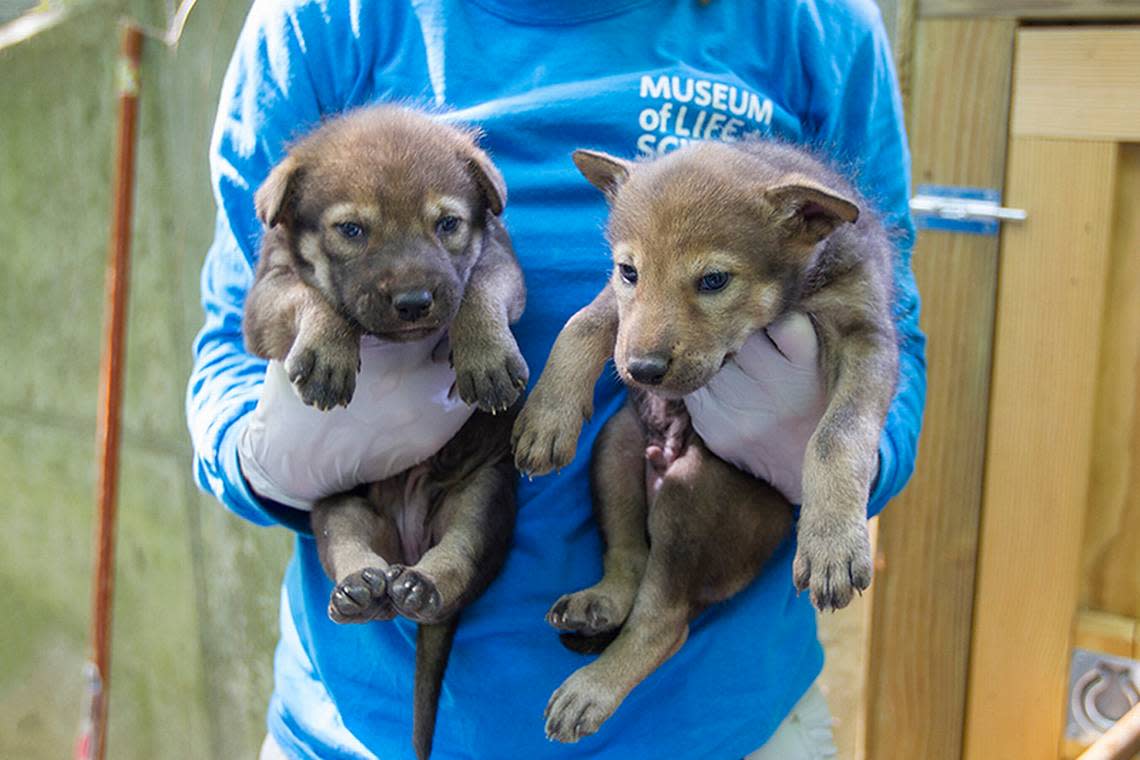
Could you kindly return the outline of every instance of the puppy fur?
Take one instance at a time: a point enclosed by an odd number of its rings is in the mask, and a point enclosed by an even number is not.
[[[582,421],[590,416],[594,383],[610,356],[632,392],[630,405],[606,425],[593,452],[595,506],[606,543],[603,578],[598,585],[556,601],[547,619],[565,634],[589,639],[618,634],[600,658],[573,674],[553,696],[547,709],[547,733],[554,739],[571,742],[595,731],[629,692],[684,642],[689,621],[707,605],[730,597],[750,582],[790,527],[790,507],[776,491],[714,457],[692,431],[681,398],[704,385],[739,350],[749,336],[793,310],[809,314],[817,333],[829,404],[806,450],[794,581],[822,609],[842,607],[871,581],[871,557],[864,510],[877,464],[877,442],[897,378],[897,346],[891,314],[892,246],[883,227],[848,181],[805,152],[784,144],[751,142],[694,144],[649,163],[634,163],[593,151],[576,151],[574,160],[587,179],[605,193],[612,206],[607,230],[616,265],[610,284],[560,332],[544,372],[515,424],[513,438],[518,469],[538,475],[567,463],[573,456]],[[646,469],[646,486],[630,475]]]
[[[419,340],[448,331],[459,396],[480,408],[455,437],[432,458],[386,480],[316,502],[311,519],[320,559],[334,586],[329,605],[329,617],[342,624],[389,620],[400,614],[419,623],[415,687],[413,744],[420,759],[430,756],[439,693],[460,609],[482,593],[504,563],[514,527],[516,473],[510,461],[509,435],[528,371],[508,327],[521,313],[526,299],[521,272],[499,216],[507,198],[502,178],[472,135],[410,111],[388,106],[362,110],[329,121],[294,146],[256,194],[256,209],[267,229],[244,317],[245,342],[252,353],[282,362],[303,401],[323,409],[351,401],[358,369],[360,337],[366,333],[391,341]]]
[[[256,210],[266,229],[253,285],[247,298],[243,328],[248,349],[257,356],[281,360],[304,402],[323,409],[350,402],[359,365],[359,341],[364,332],[391,341],[417,341],[448,327],[460,398],[486,411],[506,410],[518,397],[528,378],[528,369],[507,326],[520,316],[526,301],[522,275],[500,216],[507,199],[501,174],[474,141],[474,134],[441,124],[415,112],[389,105],[360,110],[330,121],[292,147],[255,195]]]

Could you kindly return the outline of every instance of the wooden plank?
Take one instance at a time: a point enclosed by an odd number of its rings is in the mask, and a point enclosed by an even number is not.
[[[925,17],[987,17],[1004,17],[1030,19],[1125,19],[1140,17],[1140,0],[919,0],[919,13]]]
[[[1100,330],[1105,298],[1118,148],[1117,144],[1018,138],[1011,141],[1007,177],[1007,204],[1028,210],[1028,222],[1003,229],[980,546],[966,722],[965,760],[1056,757],[1060,749],[1071,632],[1078,599],[1081,541],[1093,446],[1094,389],[1098,362]]]
[[[909,115],[912,111],[911,106],[911,98],[913,78],[913,64],[916,35],[915,19],[917,14],[917,0],[904,0],[896,6],[893,16],[892,46],[894,53],[897,76],[905,114]]]
[[[1071,739],[1063,738],[1060,754],[1061,760],[1075,760],[1088,748],[1088,744]]]
[[[929,383],[925,421],[915,474],[909,486],[881,516],[863,724],[867,759],[958,758],[962,739],[989,384],[992,326],[997,273],[998,238],[923,231],[918,237],[913,263],[922,299],[922,325],[928,336]],[[914,182],[1002,187],[1010,77],[1015,26],[1011,20],[937,20],[917,23],[910,119]]]
[[[1094,610],[1082,610],[1078,616],[1074,634],[1073,646],[1081,648],[1131,659],[1137,630],[1137,621],[1132,618]]]
[[[1140,27],[1081,27],[1072,29],[1040,28],[1019,30],[1018,36],[1011,134],[1017,136],[1034,136],[1126,142],[1140,140]]]
[[[1102,331],[1093,438],[1097,443],[1097,454],[1093,457],[1084,536],[1081,605],[1133,618],[1140,618],[1140,144],[1121,146],[1112,241],[1109,287]]]

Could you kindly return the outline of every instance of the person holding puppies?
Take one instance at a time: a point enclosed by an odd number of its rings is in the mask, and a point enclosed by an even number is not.
[[[219,219],[201,279],[206,322],[197,340],[187,403],[198,482],[238,515],[258,524],[283,524],[297,530],[294,556],[285,574],[266,758],[406,758],[415,627],[406,620],[339,626],[326,616],[331,589],[309,531],[309,507],[323,497],[395,474],[405,449],[439,450],[469,413],[436,391],[449,372],[446,355],[385,355],[382,347],[363,351],[352,403],[332,412],[287,412],[288,379],[245,351],[240,320],[262,233],[253,198],[291,143],[334,114],[381,102],[409,103],[452,123],[482,128],[482,145],[505,176],[509,199],[504,215],[527,283],[527,309],[513,331],[534,380],[562,326],[604,285],[612,267],[601,231],[606,203],[579,175],[569,156],[585,145],[628,158],[661,154],[692,141],[767,137],[809,145],[843,167],[897,235],[894,314],[900,345],[898,388],[882,434],[867,514],[875,514],[903,487],[912,470],[925,390],[923,345],[909,252],[913,234],[907,210],[909,163],[897,86],[882,23],[871,0],[783,0],[759,3],[728,0],[437,0],[328,4],[299,0],[255,1],[226,76],[210,154]],[[604,377],[572,463],[556,475],[520,483],[514,544],[498,579],[463,614],[443,688],[433,756],[440,758],[813,758],[831,752],[827,710],[813,684],[823,663],[810,600],[792,586],[793,540],[784,542],[754,584],[694,621],[687,645],[644,681],[599,733],[570,745],[547,743],[541,714],[551,691],[584,660],[563,647],[542,616],[565,590],[586,587],[601,578],[601,542],[593,520],[587,472],[597,432],[625,401],[617,378]],[[793,502],[801,479],[804,446],[823,409],[816,336],[807,318],[792,313],[753,340],[755,350],[724,367],[693,414],[694,425],[716,454],[764,475]]]

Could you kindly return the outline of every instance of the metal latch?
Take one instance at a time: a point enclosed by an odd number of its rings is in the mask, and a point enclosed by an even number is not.
[[[930,185],[919,185],[917,194],[910,201],[910,208],[917,228],[985,235],[997,235],[1001,221],[1022,222],[1028,217],[1025,210],[1001,207],[1000,193],[997,189]]]
[[[1065,737],[1082,744],[1089,744],[1098,738],[1133,706],[1140,702],[1140,662],[1075,647],[1071,656],[1069,700]]]

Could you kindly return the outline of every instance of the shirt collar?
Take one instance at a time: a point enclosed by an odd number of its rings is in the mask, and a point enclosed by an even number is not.
[[[515,22],[531,25],[574,25],[620,14],[634,7],[648,3],[653,0],[469,0],[472,2],[499,16]]]

